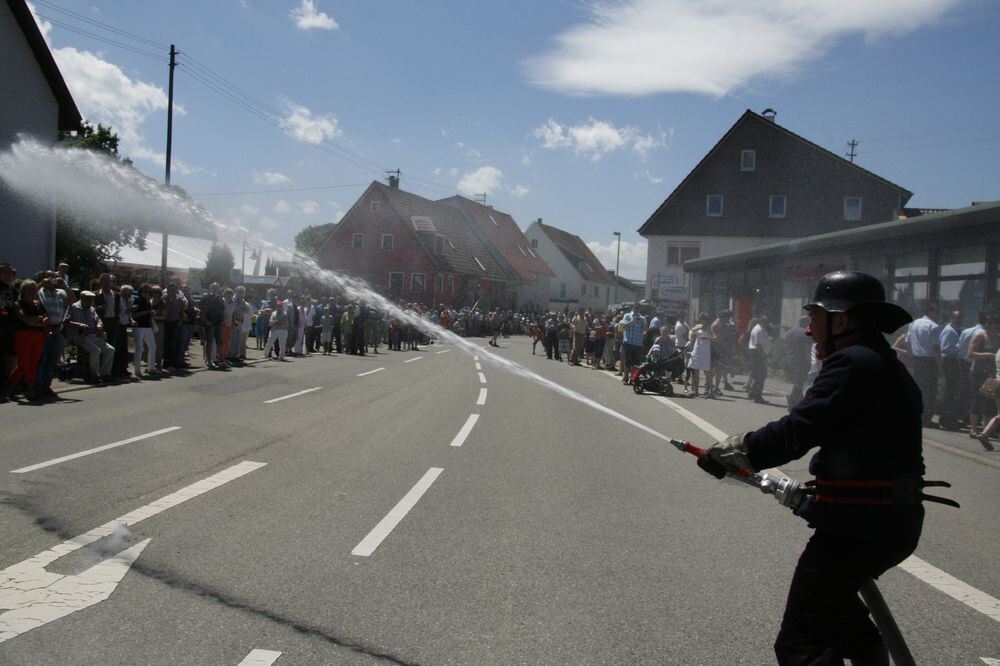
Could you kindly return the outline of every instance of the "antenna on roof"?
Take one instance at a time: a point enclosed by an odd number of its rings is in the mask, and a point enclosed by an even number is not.
[[[475,195],[475,200],[485,206],[487,205],[487,193],[483,192],[485,193],[480,193]]]
[[[846,154],[852,164],[856,155],[856,150],[855,150],[859,143],[855,138],[846,143],[850,150]]]
[[[385,172],[388,183],[391,189],[399,189],[399,183],[401,176],[401,172],[398,168],[395,170],[386,170]]]

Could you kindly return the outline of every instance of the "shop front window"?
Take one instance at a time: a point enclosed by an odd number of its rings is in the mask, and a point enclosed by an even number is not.
[[[942,320],[947,320],[953,310],[960,310],[963,315],[963,320],[969,324],[975,323],[976,314],[983,309],[985,302],[986,279],[974,279],[942,280],[938,286]]]
[[[922,312],[927,303],[928,286],[928,282],[903,282],[894,284],[891,301],[907,310],[910,314],[919,316]]]
[[[894,276],[897,278],[902,278],[918,276],[923,277],[928,275],[929,256],[927,252],[919,252],[915,253],[907,254],[896,256],[895,263]]]
[[[986,246],[979,246],[952,248],[946,248],[941,251],[940,272],[941,277],[972,275],[984,275],[986,268]]]

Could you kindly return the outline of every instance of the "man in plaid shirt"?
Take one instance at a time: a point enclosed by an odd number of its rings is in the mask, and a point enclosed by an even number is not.
[[[646,320],[638,311],[638,303],[634,303],[630,312],[625,315],[619,324],[619,329],[623,334],[622,356],[623,360],[623,383],[629,384],[632,367],[641,362],[642,352],[642,342],[647,326]]]

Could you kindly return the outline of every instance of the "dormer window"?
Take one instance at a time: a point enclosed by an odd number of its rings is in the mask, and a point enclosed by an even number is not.
[[[862,217],[862,197],[854,196],[849,196],[844,198],[844,221],[861,221]]]
[[[771,195],[769,199],[769,217],[773,219],[784,219],[786,216],[786,209],[787,201],[785,195]]]
[[[380,202],[376,200],[370,202],[370,211],[374,213],[378,213],[380,209]]]
[[[740,170],[743,172],[753,172],[756,168],[756,150],[741,150]]]

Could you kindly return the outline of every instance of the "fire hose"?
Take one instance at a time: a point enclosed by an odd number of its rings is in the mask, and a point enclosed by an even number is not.
[[[706,450],[683,440],[669,438],[670,443],[683,452],[696,456],[700,468],[718,478],[728,477],[759,489],[763,493],[771,495],[782,505],[794,511],[798,509],[807,498],[814,493],[814,489],[794,479],[764,472],[755,473],[748,470],[730,471],[706,455]],[[882,636],[893,662],[901,666],[915,666],[915,661],[884,598],[871,577],[865,577],[860,584],[859,592]]]

